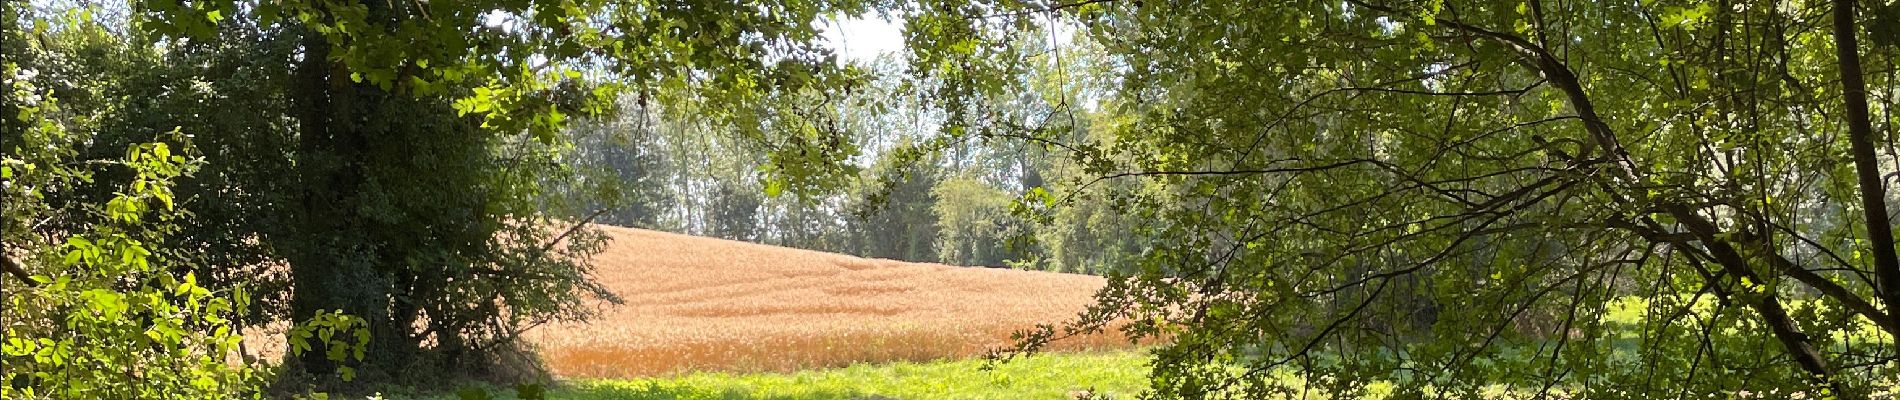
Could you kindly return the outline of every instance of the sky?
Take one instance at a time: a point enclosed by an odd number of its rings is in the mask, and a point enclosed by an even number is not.
[[[878,55],[887,52],[900,52],[905,48],[901,21],[885,21],[874,16],[834,20],[823,26],[825,30],[822,36],[829,46],[838,51],[844,61],[854,61],[867,64]]]
[[[904,51],[903,21],[887,21],[874,16],[861,17],[832,20],[822,26],[825,30],[821,36],[832,48],[837,50],[844,60],[868,63],[877,56],[883,53]],[[1066,21],[1054,21],[1054,31],[1048,39],[1058,46],[1065,45],[1071,42],[1076,26]]]
[[[904,41],[902,33],[902,21],[887,21],[873,15],[833,20],[823,26],[825,30],[822,36],[827,43],[840,54],[844,61],[855,61],[867,64],[879,55],[888,52],[900,52],[904,50]],[[76,7],[83,2],[69,0],[28,0],[35,7],[59,9]],[[490,15],[485,23],[492,25],[499,25],[504,16],[500,14]],[[121,7],[126,4],[115,2],[97,2],[96,5],[110,8]]]

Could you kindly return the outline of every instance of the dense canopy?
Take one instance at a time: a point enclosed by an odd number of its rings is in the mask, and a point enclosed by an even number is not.
[[[1895,46],[1893,4],[1878,2],[1349,2],[1225,3],[1091,2],[1045,6],[1079,28],[1112,62],[1098,73],[1111,82],[1088,113],[1115,116],[1105,140],[1063,143],[1093,174],[1068,189],[1083,192],[1106,181],[1139,180],[1154,187],[1126,207],[1153,223],[1140,230],[1154,243],[1077,329],[1122,316],[1137,322],[1128,329],[1170,336],[1176,343],[1157,352],[1156,391],[1165,396],[1255,397],[1290,390],[1289,373],[1336,394],[1354,392],[1373,382],[1398,382],[1402,393],[1470,396],[1500,386],[1615,398],[1774,389],[1866,395],[1868,388],[1893,386],[1900,280],[1891,233],[1894,171]],[[1011,81],[968,81],[969,93],[1001,93]],[[1008,129],[971,116],[963,122],[980,129]]]

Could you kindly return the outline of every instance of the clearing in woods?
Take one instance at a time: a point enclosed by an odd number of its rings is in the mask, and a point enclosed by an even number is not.
[[[694,371],[761,372],[841,367],[853,364],[971,357],[1010,343],[1010,333],[1041,323],[1057,323],[1073,317],[1088,305],[1105,280],[1095,276],[901,262],[628,228],[604,227],[613,241],[595,260],[597,280],[626,300],[622,306],[604,305],[598,317],[584,324],[545,325],[527,334],[555,375],[571,378],[623,378],[665,375]],[[1128,348],[1129,342],[1112,333],[1066,339],[1051,346],[1058,350]]]

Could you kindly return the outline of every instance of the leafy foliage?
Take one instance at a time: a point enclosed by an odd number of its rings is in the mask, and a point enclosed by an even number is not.
[[[936,201],[933,206],[942,230],[938,244],[939,260],[960,265],[1002,265],[1004,261],[1020,258],[1004,252],[1008,248],[995,245],[1016,236],[1009,212],[1010,202],[1014,199],[1000,190],[966,177],[957,177],[946,180],[932,190]]]
[[[0,160],[0,188],[4,188],[4,248],[0,250],[10,276],[0,286],[5,292],[5,313],[0,313],[0,353],[6,381],[0,392],[6,398],[147,398],[183,395],[200,398],[229,398],[256,385],[260,375],[247,363],[229,363],[242,337],[237,317],[249,299],[242,290],[214,292],[201,284],[193,273],[172,268],[172,261],[151,246],[177,229],[173,183],[197,170],[200,161],[189,146],[175,151],[163,141],[131,146],[120,160],[84,162],[76,157],[87,132],[70,130],[57,100],[38,85],[45,78],[10,62],[3,67],[9,82],[6,101],[14,107],[18,137]],[[94,185],[110,185],[116,194],[102,204],[62,205],[47,202]],[[116,169],[131,173],[124,182],[94,180]],[[41,228],[49,221],[61,221],[59,230]]]
[[[1838,100],[1840,74],[1864,76],[1877,99],[1892,97],[1891,73],[1865,73],[1836,59],[1825,16],[1854,2],[1799,6],[1771,3],[1328,2],[1255,4],[1086,1],[1062,4],[999,2],[968,6],[928,5],[919,20],[954,26],[911,25],[917,74],[949,81],[952,101],[981,104],[1022,87],[1011,68],[947,71],[937,65],[1000,65],[1023,56],[1006,39],[1045,17],[1080,28],[1082,47],[1099,46],[1111,67],[1094,72],[1116,86],[1092,100],[1119,122],[1095,125],[1111,139],[1059,141],[1089,178],[1065,189],[1088,193],[1100,181],[1137,181],[1160,190],[1140,190],[1113,202],[1115,211],[1150,223],[1140,233],[1148,249],[1100,295],[1104,304],[1064,330],[1102,329],[1116,319],[1135,321],[1127,331],[1175,340],[1157,352],[1156,396],[1250,398],[1300,393],[1274,376],[1290,371],[1332,393],[1357,393],[1373,383],[1396,383],[1404,396],[1478,396],[1491,384],[1592,397],[1653,397],[1777,388],[1849,395],[1887,384],[1895,368],[1893,302],[1881,299],[1895,284],[1872,278],[1896,267],[1868,256],[1895,244],[1868,234],[1858,216],[1891,221],[1863,204],[1848,149],[1852,106]],[[1608,309],[1630,295],[1650,299],[1634,321],[1610,321]],[[1872,49],[1865,65],[1894,65],[1891,49]],[[967,130],[1007,133],[1014,127],[975,120]],[[1870,114],[1891,116],[1891,99]],[[1894,156],[1883,152],[1875,160],[1890,169]]]

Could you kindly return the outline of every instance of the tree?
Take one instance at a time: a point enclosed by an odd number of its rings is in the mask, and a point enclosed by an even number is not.
[[[942,171],[931,161],[905,161],[894,155],[880,158],[865,171],[868,183],[849,193],[851,200],[849,207],[852,218],[846,229],[853,234],[853,243],[849,251],[862,256],[921,262],[938,260],[937,244],[941,235],[941,227],[932,207],[931,191],[940,183]]]
[[[1091,178],[1071,190],[1133,179],[1165,188],[1136,195],[1117,211],[1156,225],[1140,231],[1151,248],[1101,293],[1101,304],[1064,332],[1095,330],[1122,319],[1131,333],[1174,340],[1156,352],[1155,389],[1160,396],[1250,398],[1320,389],[1339,395],[1361,393],[1373,382],[1392,382],[1407,396],[1475,396],[1489,384],[1586,397],[1653,397],[1777,388],[1864,396],[1871,385],[1891,385],[1900,351],[1887,255],[1894,250],[1881,167],[1896,157],[1873,150],[1872,115],[1891,116],[1891,102],[1863,101],[1860,95],[1892,97],[1895,50],[1887,46],[1856,56],[1864,27],[1851,0],[1807,8],[1757,2],[1570,3],[1465,1],[1158,4],[1130,1],[925,3],[908,28],[918,76],[944,81],[952,130],[1007,133],[1012,127],[960,112],[1018,88],[1020,49],[1009,40],[1052,16],[1080,28],[1115,64],[1104,73],[1120,87],[1102,99],[1101,109],[1133,120],[1111,126],[1112,142],[1057,142]],[[1059,333],[1051,328],[1032,338],[1030,345]]]
[[[555,159],[564,142],[558,134],[571,116],[607,115],[618,92],[661,95],[695,87],[697,96],[660,98],[671,106],[743,128],[739,131],[760,138],[771,132],[794,132],[798,143],[822,143],[827,131],[795,109],[775,107],[779,98],[804,98],[852,83],[851,72],[830,63],[827,52],[811,44],[814,20],[823,14],[863,12],[869,4],[857,1],[768,3],[717,1],[631,5],[608,2],[231,2],[135,2],[138,26],[173,44],[220,43],[250,37],[279,38],[295,43],[295,50],[269,62],[291,66],[282,96],[290,101],[282,117],[295,122],[285,210],[289,220],[280,234],[263,236],[290,265],[291,319],[306,320],[327,309],[365,318],[373,337],[365,367],[383,377],[405,370],[427,344],[452,361],[490,349],[540,321],[580,317],[583,297],[612,297],[587,279],[586,256],[601,245],[599,233],[562,225],[584,220],[580,210],[551,210],[538,201],[548,175],[566,173]],[[830,167],[853,150],[847,147],[814,145],[774,175],[792,188],[823,184]],[[322,375],[337,365],[314,354],[301,359],[302,368]]]
[[[710,198],[711,212],[707,221],[710,236],[743,241],[757,241],[762,233],[759,221],[762,195],[740,183],[730,183],[730,181],[721,181],[712,192],[707,194]]]
[[[941,229],[937,245],[938,261],[957,265],[1000,266],[1005,262],[1021,258],[1007,244],[1016,234],[1017,227],[1009,211],[1010,203],[1014,198],[1000,190],[970,177],[952,177],[937,185],[931,192],[935,201],[931,206]]]
[[[665,190],[666,178],[678,172],[669,168],[672,159],[683,156],[669,153],[659,140],[663,138],[651,122],[653,112],[649,108],[623,98],[620,102],[620,114],[600,120],[582,120],[570,125],[564,133],[571,141],[572,149],[559,157],[575,172],[571,179],[549,179],[546,183],[557,196],[552,201],[580,203],[579,208],[602,213],[594,222],[616,225],[649,228],[660,228],[662,212],[671,208],[674,201]]]

